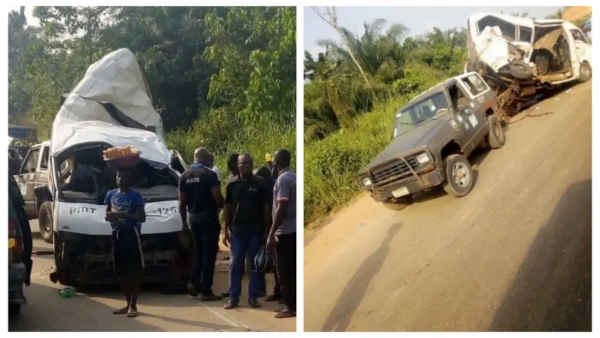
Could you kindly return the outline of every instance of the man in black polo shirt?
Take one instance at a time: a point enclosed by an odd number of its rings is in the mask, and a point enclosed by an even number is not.
[[[241,279],[246,255],[253,258],[264,240],[265,231],[270,225],[269,208],[267,198],[268,194],[263,180],[259,177],[252,174],[253,161],[249,154],[241,154],[238,159],[239,176],[228,183],[226,191],[225,211],[226,231],[224,241],[226,245],[230,243],[232,256],[231,261],[229,278],[230,282],[230,299],[225,305],[225,309],[231,309],[238,306],[241,293]],[[259,295],[260,274],[254,267],[250,272],[248,299],[249,306],[256,307],[260,306],[256,299]]]
[[[212,287],[215,262],[218,249],[218,241],[220,230],[218,219],[218,209],[223,207],[223,198],[220,191],[220,183],[215,172],[209,168],[210,154],[205,148],[196,148],[194,155],[194,162],[189,170],[184,172],[179,181],[180,214],[185,228],[191,227],[194,239],[194,256],[192,262],[191,280],[188,284],[188,292],[195,297],[199,291],[202,295],[201,300],[207,301],[221,299],[212,293]]]

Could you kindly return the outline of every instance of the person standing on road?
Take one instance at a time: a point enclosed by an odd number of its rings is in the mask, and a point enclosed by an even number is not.
[[[230,291],[230,300],[224,305],[225,309],[231,309],[238,306],[241,293],[241,279],[246,255],[253,258],[257,253],[260,246],[264,239],[265,231],[268,227],[270,218],[268,213],[267,194],[262,178],[252,175],[253,164],[252,157],[248,154],[243,154],[238,157],[239,176],[230,181],[226,189],[225,214],[226,230],[224,240],[226,246],[230,245],[232,257],[230,265],[229,279]],[[249,306],[255,308],[261,306],[256,299],[259,295],[260,273],[254,268],[250,271],[248,299]]]
[[[276,250],[277,257],[276,262],[279,275],[281,293],[285,306],[274,317],[279,318],[295,317],[296,312],[296,175],[289,168],[291,157],[290,151],[284,150],[278,150],[275,155],[275,169],[278,175],[273,191],[273,222],[268,235],[267,244],[267,248]]]
[[[262,177],[265,182],[267,194],[267,201],[269,205],[269,216],[272,212],[273,198],[273,190],[275,182],[275,179],[273,175],[274,167],[268,165],[269,161],[265,165],[257,170],[256,175]],[[280,286],[279,279],[277,271],[274,272],[274,277],[275,283],[272,294],[265,298],[265,301],[269,302],[273,301],[277,301],[281,299],[280,290]],[[263,274],[261,280],[261,284],[262,290],[266,295],[266,282]],[[266,154],[265,158],[270,161],[270,154]],[[276,270],[276,263],[274,269]]]
[[[107,192],[104,202],[107,206],[105,219],[111,224],[112,230],[113,248],[115,271],[118,276],[122,290],[125,295],[127,303],[126,307],[114,311],[113,314],[126,314],[130,317],[137,317],[137,299],[143,277],[144,259],[141,240],[141,225],[145,220],[144,202],[142,196],[137,192],[129,188],[132,181],[132,171],[127,169],[118,169],[116,176],[116,181],[118,188]]]
[[[179,186],[180,213],[183,225],[187,230],[191,225],[194,247],[190,280],[188,284],[188,291],[193,297],[201,292],[201,300],[206,301],[220,300],[219,296],[215,295],[212,290],[215,264],[217,254],[220,229],[218,218],[218,209],[223,207],[223,198],[220,191],[220,182],[216,174],[210,167],[210,153],[204,148],[196,148],[194,155],[194,164],[180,177]]]

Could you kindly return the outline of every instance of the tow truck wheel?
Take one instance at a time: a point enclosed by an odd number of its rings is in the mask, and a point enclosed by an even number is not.
[[[492,149],[496,149],[502,147],[505,143],[505,136],[504,131],[502,125],[496,116],[492,115],[488,117],[488,128],[489,126],[488,143]]]
[[[462,197],[468,194],[472,190],[474,183],[474,175],[471,166],[466,157],[460,154],[452,154],[445,158],[445,166],[446,180],[443,186],[444,190],[450,195],[457,197]]]
[[[587,62],[583,62],[580,66],[580,80],[581,82],[585,82],[589,80],[591,77],[591,69],[588,63]]]
[[[48,201],[44,201],[40,207],[39,212],[38,221],[40,234],[44,241],[51,243],[53,242],[53,230],[52,207],[52,202]]]

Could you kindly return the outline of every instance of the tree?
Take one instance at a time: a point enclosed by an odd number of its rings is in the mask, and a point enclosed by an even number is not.
[[[27,69],[27,65],[25,58],[28,48],[37,41],[38,30],[32,27],[27,27],[26,18],[24,12],[26,7],[20,7],[19,12],[12,10],[9,14],[9,27],[8,31],[9,35],[8,50],[9,65],[8,69],[9,85],[9,92],[8,97],[9,101],[8,110],[10,120],[23,118],[30,107],[31,103],[31,98],[28,92]]]

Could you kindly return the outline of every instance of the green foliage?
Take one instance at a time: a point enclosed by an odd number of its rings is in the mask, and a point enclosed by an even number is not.
[[[273,154],[277,149],[288,149],[292,154],[292,168],[295,168],[296,140],[296,132],[294,126],[279,124],[273,121],[259,125],[243,126],[237,121],[228,120],[227,114],[216,112],[217,118],[206,119],[206,117],[198,119],[189,129],[177,129],[167,134],[166,139],[169,149],[177,149],[188,163],[192,162],[194,150],[200,146],[208,147],[215,155],[215,162],[224,176],[227,168],[227,159],[230,154],[235,152],[239,153],[246,152],[250,153],[254,158],[255,168],[263,164],[265,152]]]
[[[452,29],[444,31],[436,28],[424,37],[419,38],[405,37],[407,30],[402,24],[392,24],[384,34],[385,20],[380,19],[364,24],[364,32],[359,38],[343,27],[339,29],[343,45],[339,45],[331,40],[319,41],[320,45],[326,47],[325,53],[320,53],[316,59],[305,51],[305,92],[304,103],[305,143],[321,140],[337,129],[354,127],[356,116],[372,110],[374,105],[388,100],[396,95],[415,93],[434,84],[445,76],[461,73],[466,59],[466,31],[462,29]],[[367,73],[368,83],[364,81],[348,50],[353,54],[363,70]]]
[[[219,72],[212,74],[208,96],[212,106],[216,108],[227,106],[246,122],[255,123],[266,120],[274,120],[281,123],[293,123],[295,104],[295,8],[259,7],[235,7],[228,10],[226,14],[221,15],[217,9],[206,15],[206,26],[209,36],[209,46],[204,53],[205,57]]]
[[[356,183],[356,174],[363,167],[380,151],[385,147],[390,140],[393,130],[393,113],[409,100],[407,96],[402,96],[383,104],[379,104],[370,112],[362,115],[356,119],[356,126],[352,128],[343,128],[320,141],[306,144],[304,150],[304,193],[305,223],[309,223],[332,209],[346,202],[359,191],[359,187]]]
[[[161,114],[166,132],[192,129],[198,120],[207,121],[214,129],[202,129],[204,138],[220,149],[225,144],[223,140],[248,128],[258,131],[264,119],[289,126],[295,123],[295,8],[254,7],[35,7],[34,14],[40,21],[40,35],[25,34],[31,28],[25,26],[24,17],[15,12],[11,14],[10,45],[16,51],[10,54],[11,65],[16,64],[25,69],[20,73],[16,71],[9,76],[9,102],[21,116],[26,114],[38,127],[38,135],[47,136],[60,102],[60,95],[69,92],[81,78],[88,66],[113,50],[125,47],[134,52],[146,76],[156,110]],[[223,135],[224,130],[229,130],[229,135]]]

